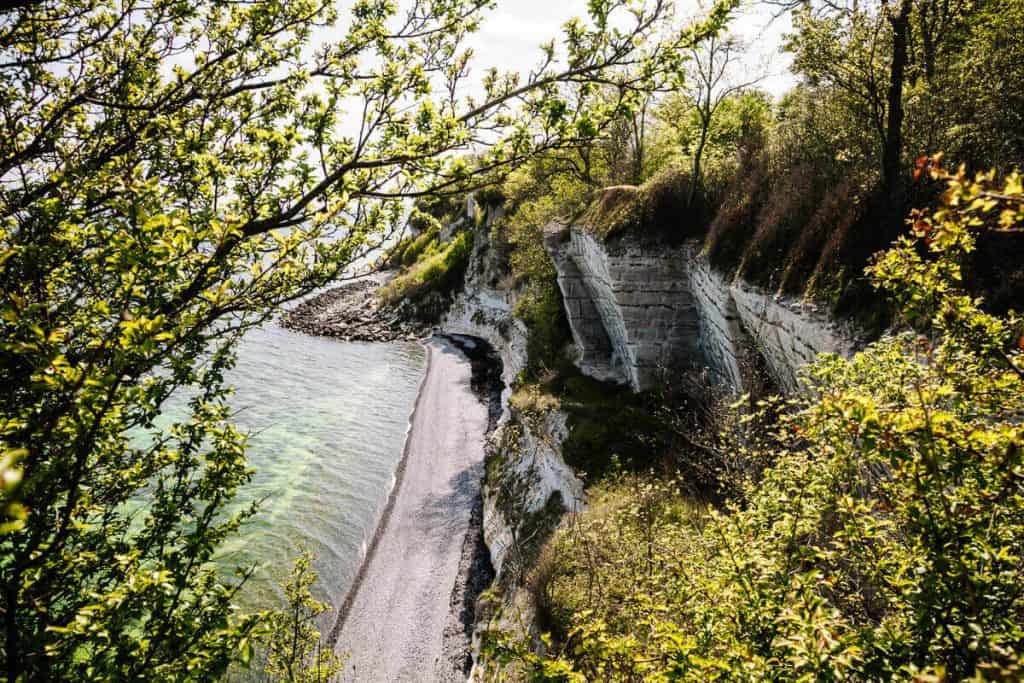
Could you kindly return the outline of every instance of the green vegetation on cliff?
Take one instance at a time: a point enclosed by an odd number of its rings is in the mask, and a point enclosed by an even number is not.
[[[991,175],[974,179],[925,162],[921,172],[947,185],[940,210],[914,212],[911,231],[868,269],[873,285],[891,298],[908,330],[879,341],[849,360],[826,355],[807,371],[808,393],[792,400],[774,426],[733,440],[732,451],[755,466],[738,496],[719,508],[694,500],[678,477],[619,476],[591,489],[591,509],[567,521],[541,555],[529,584],[551,635],[545,653],[536,654],[528,641],[492,632],[487,648],[492,666],[532,681],[641,680],[1019,680],[1024,664],[1024,494],[1024,319],[985,313],[964,288],[962,265],[980,234],[1024,229],[1024,191],[1016,174],[997,185]]]
[[[282,305],[324,286],[359,265],[401,231],[413,200],[461,197],[544,152],[593,139],[622,108],[596,101],[594,83],[631,90],[637,84],[624,67],[641,68],[648,78],[662,79],[679,51],[720,28],[737,1],[723,1],[695,25],[671,23],[670,3],[591,0],[586,19],[567,22],[562,40],[544,46],[539,67],[526,75],[489,72],[476,82],[467,42],[493,4],[490,0],[238,2],[234,0],[33,0],[0,5],[0,430],[0,678],[9,681],[210,681],[245,659],[269,615],[237,610],[237,595],[253,569],[220,572],[210,562],[256,508],[231,513],[236,492],[251,481],[244,434],[234,425],[228,373],[245,332],[273,318]],[[410,265],[402,284],[411,292],[454,279],[471,243],[466,234],[428,254],[430,237],[407,248]],[[158,427],[170,396],[189,396],[187,416]],[[275,678],[298,680],[295,670],[271,663]],[[141,444],[129,437],[140,430],[151,436]],[[299,645],[291,650],[308,659],[312,650]]]
[[[438,220],[471,191],[505,209],[487,237],[518,296],[515,314],[530,327],[529,365],[519,388],[539,388],[567,411],[573,429],[565,456],[591,474],[594,507],[537,550],[534,584],[554,638],[540,655],[534,643],[498,637],[488,652],[534,680],[760,680],[1019,679],[1024,676],[1022,378],[1020,303],[1023,290],[1020,167],[1024,160],[1024,1],[1013,0],[771,0],[794,21],[785,45],[800,83],[777,101],[760,91],[739,42],[722,30],[738,0],[719,0],[695,23],[676,23],[671,0],[588,0],[589,21],[567,21],[562,46],[544,45],[538,67],[526,76],[489,72],[473,87],[467,41],[491,0],[326,1],[24,0],[0,6],[0,527],[0,678],[9,681],[115,680],[208,681],[253,661],[253,643],[272,632],[261,653],[268,677],[292,681],[337,662],[314,653],[316,604],[303,561],[287,591],[291,614],[241,613],[235,604],[252,568],[220,573],[211,562],[256,507],[233,512],[232,499],[251,479],[226,377],[245,332],[273,318],[282,305],[330,283],[399,235],[416,200],[430,219],[391,255],[404,270],[380,296],[410,301],[459,286],[476,237],[468,228],[442,244]],[[715,266],[776,291],[818,297],[902,330],[850,360],[823,358],[809,371],[810,396],[744,416],[713,436],[690,404],[668,393],[661,408],[579,379],[569,367],[569,337],[544,234],[548,225],[582,222],[611,242],[629,235],[653,242],[698,238]],[[170,396],[189,396],[187,417],[157,429]],[[554,497],[528,523],[545,530],[563,509]],[[930,155],[940,149],[967,172],[947,174]]]
[[[427,232],[412,241],[403,252],[403,263],[407,264],[397,276],[380,289],[377,295],[384,304],[392,304],[403,300],[417,302],[432,293],[447,295],[461,287],[473,244],[473,237],[471,231],[461,231],[446,243],[440,243],[436,232]]]

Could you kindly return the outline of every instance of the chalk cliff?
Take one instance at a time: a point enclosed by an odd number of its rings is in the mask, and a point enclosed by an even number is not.
[[[584,374],[642,391],[655,387],[666,371],[682,368],[705,371],[710,380],[738,394],[752,387],[754,366],[766,370],[780,391],[800,391],[799,370],[821,352],[851,354],[863,341],[853,325],[837,320],[816,305],[774,295],[714,269],[694,242],[662,246],[626,235],[603,241],[581,226],[556,226],[545,231],[545,245],[556,267],[558,284],[575,346],[576,364]],[[554,526],[562,514],[585,506],[584,484],[562,456],[562,446],[569,433],[565,412],[555,409],[539,416],[515,408],[509,401],[514,385],[527,365],[529,328],[513,314],[519,293],[508,287],[488,236],[500,209],[483,209],[470,202],[461,224],[475,225],[474,246],[464,285],[440,323],[441,332],[478,337],[488,342],[502,359],[502,416],[490,439],[487,473],[484,485],[484,535],[499,582],[506,586],[518,563],[523,539]],[[513,582],[500,618],[501,628],[533,628],[532,608]],[[484,608],[476,617],[486,620],[496,613]]]
[[[653,246],[627,236],[603,243],[581,227],[548,229],[545,242],[558,271],[558,280],[577,351],[580,370],[593,377],[627,383],[638,392],[655,386],[665,371],[678,368],[705,369],[713,380],[739,393],[749,387],[745,370],[752,354],[759,355],[782,391],[799,390],[799,370],[821,352],[849,355],[861,341],[853,325],[836,320],[813,304],[776,296],[714,271],[695,243]]]

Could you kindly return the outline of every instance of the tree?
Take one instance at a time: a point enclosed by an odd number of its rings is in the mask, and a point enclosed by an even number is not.
[[[289,580],[284,587],[286,604],[283,609],[273,612],[267,620],[267,631],[261,636],[265,649],[263,671],[269,681],[279,681],[283,683],[316,683],[331,681],[343,671],[344,659],[336,655],[330,647],[323,648],[315,620],[330,607],[314,599],[311,588],[317,577],[311,567],[312,556],[305,551],[296,560]]]
[[[945,149],[950,157],[966,163],[974,170],[994,167],[1005,173],[1024,164],[1024,35],[1018,28],[1024,21],[1024,3],[1017,0],[1011,2],[983,2],[977,4],[969,22],[959,20],[953,28],[958,34],[954,41],[946,40],[943,45],[955,44],[955,52],[949,47],[935,58],[936,65],[930,68],[928,98],[912,110],[912,133],[927,144],[923,149]]]
[[[591,21],[567,23],[564,62],[551,49],[528,79],[489,73],[475,98],[460,98],[471,56],[461,46],[490,0],[356,0],[349,21],[330,43],[312,45],[338,19],[334,3],[322,0],[256,2],[164,0],[43,0],[0,12],[0,297],[0,440],[6,532],[0,539],[0,638],[7,680],[211,679],[245,651],[260,615],[238,615],[231,605],[249,570],[231,579],[209,566],[220,544],[254,509],[228,514],[233,493],[248,481],[244,436],[233,427],[225,377],[241,334],[271,317],[278,306],[338,277],[402,226],[406,198],[457,195],[509,171],[540,151],[580,143],[598,126],[585,83],[594,78],[612,82],[629,67],[660,71],[676,52],[724,22],[732,2],[724,2],[707,23],[668,36],[639,54],[635,46],[669,15],[667,0],[590,2]],[[173,393],[188,395],[191,417],[165,430],[154,422]]]
[[[910,29],[910,15],[913,5],[912,0],[901,0],[898,4],[891,8],[883,1],[884,12],[892,34],[892,54],[890,65],[886,103],[887,121],[882,157],[882,173],[884,186],[892,192],[898,192],[902,177],[903,122],[904,118],[903,97],[905,75],[909,58],[908,45]]]
[[[905,99],[908,83],[916,82],[918,73],[923,73],[929,83],[935,74],[937,60],[945,48],[953,44],[972,7],[968,0],[900,0],[795,2],[790,0],[768,0],[771,4],[795,11],[794,32],[789,38],[786,48],[795,54],[794,66],[815,84],[826,84],[845,92],[858,109],[871,123],[879,140],[881,177],[886,193],[894,203],[897,218],[904,212],[902,195],[906,168],[903,163]]]
[[[691,58],[683,86],[687,91],[700,125],[692,152],[692,166],[687,205],[693,207],[702,175],[704,153],[715,117],[723,102],[756,84],[760,78],[736,81],[733,72],[742,53],[742,46],[733,37],[713,35],[691,48]]]

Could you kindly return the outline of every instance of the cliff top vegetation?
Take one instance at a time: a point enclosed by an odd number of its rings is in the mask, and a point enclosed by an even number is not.
[[[623,542],[590,566],[553,566],[549,611],[556,637],[542,656],[527,642],[497,639],[491,652],[534,680],[641,679],[1015,679],[1021,676],[1021,329],[1011,310],[1021,302],[1019,167],[1024,159],[1024,3],[1019,0],[765,0],[794,21],[786,45],[801,83],[777,102],[760,91],[726,26],[740,2],[717,0],[691,21],[678,18],[672,0],[588,0],[586,19],[569,21],[526,75],[486,71],[473,88],[469,41],[492,0],[266,0],[15,0],[0,7],[0,458],[0,678],[7,681],[214,680],[259,661],[275,680],[309,680],[340,663],[318,652],[308,565],[300,558],[283,613],[240,611],[236,602],[253,568],[219,572],[212,561],[257,507],[232,512],[231,501],[252,477],[226,379],[242,337],[292,301],[334,281],[400,238],[416,201],[435,219],[465,194],[499,186],[507,210],[486,237],[506,262],[518,316],[531,329],[529,381],[565,363],[568,335],[542,228],[590,209],[597,230],[610,240],[634,231],[673,241],[706,230],[705,251],[715,264],[773,289],[819,296],[913,331],[877,344],[853,360],[823,359],[810,375],[819,399],[800,402],[758,450],[736,445],[768,464],[732,504],[707,512],[641,476],[630,477],[631,503],[606,506],[606,525],[582,530],[589,549],[611,528]],[[434,285],[455,287],[472,240],[465,231],[446,244],[429,229],[402,247],[403,276],[385,296],[418,296]],[[171,396],[187,396],[187,416],[161,427]],[[590,415],[592,450],[609,446],[598,415]],[[940,149],[964,172],[946,173],[931,154]],[[892,295],[892,308],[878,306],[878,287]]]

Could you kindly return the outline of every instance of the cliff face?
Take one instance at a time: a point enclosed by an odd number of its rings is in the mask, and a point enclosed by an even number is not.
[[[717,272],[692,242],[673,247],[648,245],[626,235],[608,243],[594,238],[588,231],[575,227],[547,231],[545,244],[554,261],[580,369],[592,377],[627,384],[638,392],[653,387],[667,369],[682,368],[704,370],[711,380],[738,393],[751,388],[751,367],[765,367],[781,391],[799,391],[799,369],[825,351],[849,356],[862,342],[856,330],[809,303],[778,297]],[[440,323],[442,332],[478,337],[488,342],[502,358],[503,413],[492,438],[492,451],[503,450],[499,466],[491,467],[485,487],[485,534],[495,568],[500,574],[523,516],[538,515],[557,498],[562,509],[573,510],[584,504],[582,482],[563,460],[560,448],[567,434],[565,415],[557,411],[541,420],[529,420],[510,407],[508,399],[517,377],[526,367],[529,330],[513,313],[518,292],[494,286],[503,278],[487,236],[500,211],[479,208],[470,203],[466,220],[478,226],[464,288]],[[513,507],[507,502],[511,490],[523,492]],[[505,445],[513,431],[518,444],[514,449]]]
[[[576,510],[583,502],[583,484],[562,458],[561,447],[566,435],[566,415],[556,410],[542,420],[528,419],[513,409],[508,401],[517,377],[526,368],[529,331],[513,314],[517,293],[513,290],[496,288],[490,284],[499,279],[501,274],[496,274],[488,237],[491,226],[500,214],[496,209],[483,210],[470,204],[470,218],[480,226],[477,232],[463,290],[455,299],[440,325],[442,332],[478,337],[488,342],[501,358],[504,387],[502,398],[502,415],[489,440],[489,466],[484,488],[484,532],[494,568],[499,578],[524,518],[537,515],[557,502],[565,510]],[[477,211],[487,211],[478,220]]]
[[[689,262],[685,251],[673,249],[650,250],[628,241],[619,241],[611,248],[580,229],[547,232],[546,244],[558,271],[558,280],[575,343],[580,353],[579,366],[584,373],[600,379],[612,379],[628,384],[637,392],[657,383],[660,368],[696,363],[700,338],[696,306],[689,283]]]
[[[752,387],[751,367],[765,367],[782,391],[799,391],[799,369],[822,351],[850,355],[861,343],[856,331],[809,304],[777,297],[715,271],[694,244],[653,246],[625,236],[605,243],[579,227],[546,232],[545,245],[555,264],[564,307],[572,332],[579,368],[587,375],[628,385],[636,392],[654,387],[666,370],[680,367],[705,371],[711,380],[739,393]],[[464,288],[440,323],[441,331],[485,339],[501,357],[504,384],[501,419],[490,438],[487,474],[484,484],[484,536],[500,583],[529,566],[529,540],[545,536],[565,512],[577,510],[585,504],[584,484],[562,457],[562,446],[569,433],[564,412],[553,410],[537,415],[510,406],[511,387],[527,365],[528,328],[513,315],[518,293],[502,287],[502,266],[487,238],[500,211],[492,209],[483,214],[470,203],[468,219],[478,226]],[[498,628],[533,629],[532,605],[520,589],[506,595]],[[478,613],[479,629],[486,618]]]
[[[644,245],[626,236],[609,243],[600,242],[582,228],[550,230],[545,243],[556,265],[567,314],[579,354],[578,364],[582,372],[600,379],[615,379],[640,392],[657,384],[664,370],[676,368],[704,369],[714,381],[741,393],[749,387],[748,367],[758,355],[783,391],[799,390],[799,370],[821,352],[849,355],[859,344],[858,334],[851,326],[837,322],[814,305],[778,297],[717,273],[692,242],[676,247]]]

